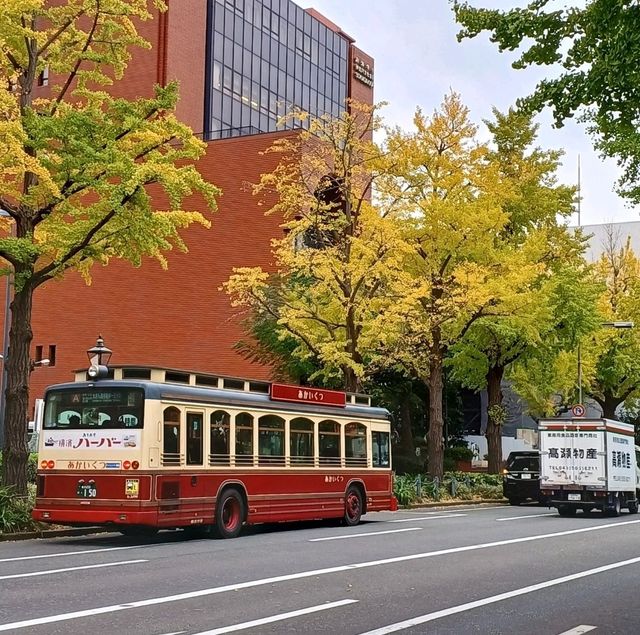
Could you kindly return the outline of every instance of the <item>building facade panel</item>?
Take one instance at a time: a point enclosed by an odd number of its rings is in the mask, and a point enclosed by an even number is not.
[[[293,110],[298,109],[317,117],[326,114],[337,116],[343,111],[347,94],[349,41],[344,35],[329,28],[325,24],[290,0],[271,1],[259,0],[209,0],[207,92],[206,112],[207,138],[212,139],[268,132],[294,127],[296,123],[290,120],[279,126],[278,121]]]

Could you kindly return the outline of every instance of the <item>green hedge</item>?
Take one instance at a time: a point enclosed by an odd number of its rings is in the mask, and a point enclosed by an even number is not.
[[[444,500],[467,500],[498,499],[503,498],[502,487],[502,476],[493,474],[457,472],[446,472],[441,481],[435,481],[426,475],[419,474],[396,476],[394,480],[394,493],[400,504],[405,505],[422,502],[432,502]]]

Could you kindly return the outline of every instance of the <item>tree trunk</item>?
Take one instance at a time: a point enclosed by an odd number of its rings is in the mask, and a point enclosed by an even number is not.
[[[444,425],[443,412],[443,363],[442,354],[439,349],[432,349],[429,365],[430,366],[429,377],[427,384],[429,389],[429,428],[427,437],[428,445],[428,473],[433,478],[437,477],[441,479],[443,475],[443,429]]]
[[[28,283],[19,291],[15,292],[11,307],[11,325],[9,339],[8,357],[5,361],[7,372],[7,382],[5,392],[5,401],[4,424],[5,440],[3,454],[3,485],[14,486],[17,494],[23,496],[27,494],[27,421],[29,401],[29,379],[31,370],[30,349],[32,338],[31,322],[33,290]]]
[[[623,400],[620,399],[606,393],[603,401],[598,401],[603,411],[602,417],[614,420],[616,419],[616,410]]]
[[[488,447],[488,472],[494,474],[500,473],[502,462],[502,417],[497,417],[495,412],[492,411],[492,407],[498,408],[502,408],[503,395],[501,388],[501,384],[504,372],[504,366],[493,366],[489,368],[487,375],[488,407],[488,415],[486,435]]]
[[[361,382],[352,368],[346,365],[343,369],[345,390],[348,392],[357,393],[361,392],[362,390]]]
[[[401,422],[400,429],[400,449],[402,454],[406,456],[415,454],[415,447],[412,430],[411,409],[411,403],[407,400],[403,400],[400,405],[400,418]]]

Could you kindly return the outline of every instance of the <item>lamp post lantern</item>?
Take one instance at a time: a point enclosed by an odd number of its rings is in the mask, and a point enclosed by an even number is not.
[[[108,370],[107,366],[110,360],[113,351],[104,345],[104,340],[100,334],[96,340],[96,345],[87,350],[87,354],[90,364],[88,371],[89,376],[93,379],[105,378],[108,374]]]

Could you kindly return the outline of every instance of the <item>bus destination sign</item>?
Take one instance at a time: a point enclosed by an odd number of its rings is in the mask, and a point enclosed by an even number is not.
[[[338,391],[308,387],[280,384],[271,384],[270,397],[273,400],[305,403],[309,403],[340,407],[346,407],[346,393]]]

